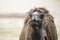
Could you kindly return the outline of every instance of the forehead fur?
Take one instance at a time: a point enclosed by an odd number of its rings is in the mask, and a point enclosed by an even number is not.
[[[35,8],[30,10],[29,13],[32,13],[38,11],[36,12],[41,12],[48,13],[48,10],[44,8],[42,8],[38,7],[40,8]]]

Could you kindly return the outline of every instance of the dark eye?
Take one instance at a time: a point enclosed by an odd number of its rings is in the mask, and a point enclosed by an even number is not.
[[[43,19],[44,15],[41,15],[40,18]]]

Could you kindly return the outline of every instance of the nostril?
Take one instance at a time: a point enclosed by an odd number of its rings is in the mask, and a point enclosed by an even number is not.
[[[34,22],[35,20],[36,19],[31,19],[30,22]]]
[[[38,20],[33,19],[29,22],[37,22]]]
[[[31,21],[37,21],[35,19]]]
[[[34,26],[34,23],[36,23],[32,20],[30,20],[29,23],[29,25]]]

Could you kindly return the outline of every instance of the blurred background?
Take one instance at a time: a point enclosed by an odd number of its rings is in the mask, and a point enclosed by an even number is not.
[[[24,19],[27,11],[28,12],[31,8],[38,7],[43,7],[49,10],[49,12],[53,15],[56,26],[58,35],[58,40],[60,40],[60,0],[0,0],[0,40],[19,40],[19,37],[22,29],[24,25]]]

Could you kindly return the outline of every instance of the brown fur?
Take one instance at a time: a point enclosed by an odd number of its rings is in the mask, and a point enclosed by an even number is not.
[[[34,29],[33,31],[32,27],[30,27],[28,23],[30,18],[31,18],[32,13],[35,11],[43,12],[42,11],[43,10],[45,11],[43,11],[45,14],[44,20],[46,31],[47,36],[47,40],[57,40],[57,34],[56,27],[54,23],[54,19],[52,15],[48,12],[49,11],[44,8],[34,8],[36,9],[31,9],[28,13],[27,17],[25,19],[24,26],[20,36],[20,39],[18,40],[32,40],[32,37],[31,37],[34,33]],[[39,33],[40,33],[40,32],[39,31]],[[36,40],[37,40],[37,39],[36,38]]]

